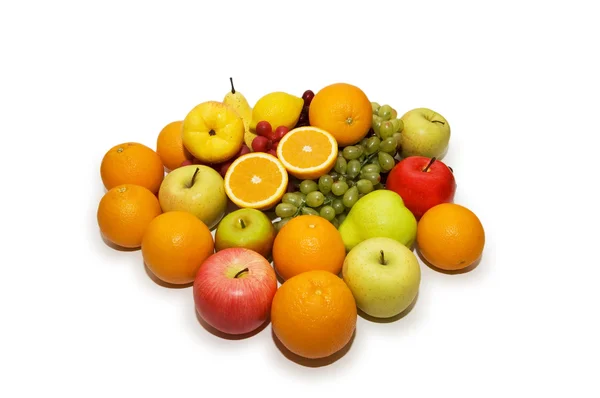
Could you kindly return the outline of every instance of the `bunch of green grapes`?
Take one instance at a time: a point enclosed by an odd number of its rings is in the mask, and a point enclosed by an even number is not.
[[[404,125],[402,120],[398,118],[397,111],[388,104],[380,105],[376,102],[371,102],[372,108],[372,129],[375,135],[383,141],[392,137],[396,140],[397,145],[399,146],[401,132],[402,132]]]
[[[382,174],[388,173],[396,164],[395,156],[397,151],[397,145],[396,138],[390,137],[384,139],[376,135],[369,135],[356,144],[341,148],[334,167],[326,174],[315,180],[304,180],[300,182],[298,187],[299,191],[286,193],[275,209],[276,215],[282,219],[274,225],[279,229],[295,216],[309,214],[318,215],[328,220],[337,228],[345,218],[348,212],[361,197],[375,190],[384,188],[382,181]]]

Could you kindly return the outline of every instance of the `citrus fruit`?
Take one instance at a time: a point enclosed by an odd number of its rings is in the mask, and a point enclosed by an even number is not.
[[[338,153],[338,145],[334,137],[326,131],[312,126],[294,128],[282,137],[277,147],[277,156],[285,167],[289,174],[301,179],[315,179],[327,173],[335,164]]]
[[[286,170],[282,164],[275,156],[261,152],[253,152],[238,157],[231,165],[227,171],[224,179],[225,185],[225,191],[230,200],[239,207],[244,208],[252,208],[262,210],[269,209],[279,202],[286,191],[288,182],[288,175]]]
[[[318,92],[314,97],[310,105],[309,112],[310,125],[320,128],[327,131],[333,135],[339,146],[343,147],[355,144],[365,137],[371,128],[372,120],[372,106],[366,94],[358,87],[345,83],[336,83],[325,87]]]
[[[329,272],[320,270],[315,270],[300,274],[284,282],[276,292],[272,303],[271,314],[272,330],[283,345],[289,350],[297,355],[312,359],[328,357],[342,349],[351,339],[356,327],[357,311],[355,300],[350,290],[341,278]]]
[[[160,157],[154,150],[140,143],[132,142],[127,142],[113,147],[105,154],[102,160],[100,170],[101,174],[101,178],[106,189],[109,190],[117,185],[128,184],[133,184],[145,187],[155,194],[157,194],[164,177],[164,167]]]
[[[190,162],[194,159],[191,153],[184,147],[182,137],[182,131],[183,121],[174,121],[163,127],[158,136],[156,145],[157,149],[156,151],[165,167],[170,170],[173,170],[181,166],[184,161],[189,160]]]
[[[162,212],[157,197],[145,187],[131,184],[123,184],[112,188],[104,194],[99,203],[97,211],[97,221],[101,232],[107,240],[116,245],[127,248],[137,248],[141,246],[143,235],[150,222]]]
[[[208,227],[199,219],[191,213],[183,211],[169,211],[158,216],[150,222],[143,236],[141,247],[144,262],[156,277],[165,282],[172,284],[185,284],[192,283],[198,270],[202,264],[214,251],[214,243],[212,235]]]
[[[417,241],[418,249],[424,258],[432,265],[443,270],[458,270],[468,267],[478,260],[483,251],[485,243],[485,233],[482,224],[477,216],[472,211],[465,207],[454,203],[444,203],[433,207],[426,212],[420,220],[417,227]]]
[[[342,237],[333,224],[322,217],[314,215],[300,215],[289,220],[278,232],[273,243],[272,255],[275,268],[279,275],[285,280],[306,271],[317,270],[324,270],[337,275],[341,272],[346,252]]]
[[[304,105],[304,99],[284,92],[272,92],[261,97],[256,103],[252,112],[252,121],[250,124],[250,129],[255,132],[256,126],[260,121],[268,121],[274,129],[280,126],[284,126],[291,130],[295,126],[299,118]]]

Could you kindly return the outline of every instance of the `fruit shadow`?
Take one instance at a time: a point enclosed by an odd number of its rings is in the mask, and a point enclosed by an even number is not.
[[[380,324],[388,323],[392,323],[398,321],[406,316],[412,311],[416,304],[419,298],[419,291],[415,297],[415,298],[407,308],[403,311],[396,315],[392,317],[386,318],[378,318],[367,314],[361,310],[357,308],[358,315],[362,318],[368,321],[375,323],[382,323]]]
[[[193,282],[191,282],[187,284],[172,284],[164,281],[158,278],[149,268],[144,261],[144,267],[145,271],[149,278],[153,281],[158,285],[162,287],[173,289],[183,289],[188,288],[193,286]]]
[[[99,231],[101,237],[103,241],[106,245],[112,249],[119,251],[126,252],[131,252],[140,250],[140,247],[134,248],[130,248],[119,246],[110,241]]]
[[[314,368],[322,367],[330,365],[344,357],[351,347],[354,341],[356,334],[356,327],[349,341],[342,349],[327,357],[314,359],[306,358],[298,355],[292,352],[286,347],[283,344],[278,338],[272,330],[271,335],[276,346],[287,359],[302,366]]]
[[[242,334],[228,334],[220,331],[209,324],[202,318],[198,311],[194,308],[196,318],[199,323],[206,331],[215,336],[227,340],[242,340],[250,338],[262,332],[270,323],[270,317],[267,318],[263,324],[256,329],[248,333]]]
[[[423,257],[418,248],[415,248],[415,251],[420,260],[427,266],[433,270],[437,272],[449,275],[456,275],[468,273],[472,271],[477,268],[483,258],[483,254],[471,265],[462,269],[456,270],[446,270],[439,268],[432,264]]]

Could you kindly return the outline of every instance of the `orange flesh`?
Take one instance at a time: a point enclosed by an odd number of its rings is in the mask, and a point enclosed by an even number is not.
[[[310,131],[300,131],[293,134],[285,143],[282,149],[283,157],[289,162],[300,168],[310,168],[324,163],[331,154],[331,144],[327,137],[321,134]]]
[[[229,185],[232,192],[236,197],[246,202],[259,202],[268,198],[274,195],[281,184],[283,177],[277,165],[266,159],[256,157],[245,160],[237,165],[235,171],[231,176]]]

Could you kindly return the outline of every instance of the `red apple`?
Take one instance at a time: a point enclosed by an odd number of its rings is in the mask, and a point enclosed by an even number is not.
[[[448,203],[453,201],[456,189],[456,182],[452,171],[447,165],[435,158],[431,158],[419,156],[411,156],[403,159],[395,165],[393,169],[388,174],[386,182],[386,188],[395,192],[401,196],[404,201],[405,205],[413,214],[418,221],[424,213],[432,207],[442,203]]]
[[[270,313],[272,300],[277,289],[277,281],[275,272],[272,266],[261,254],[249,249],[236,247],[224,249],[215,253],[205,260],[197,272],[193,286],[193,295],[196,309],[200,316],[210,325],[223,333],[236,335],[248,333],[257,329],[267,320]]]

